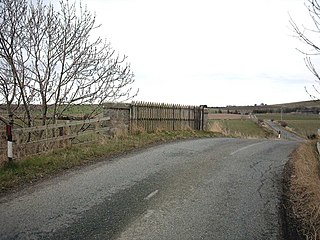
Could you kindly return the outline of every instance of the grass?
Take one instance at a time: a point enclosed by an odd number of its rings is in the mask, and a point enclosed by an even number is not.
[[[62,115],[72,117],[83,117],[90,114],[95,110],[95,114],[93,115],[98,115],[103,113],[103,105],[99,106],[94,104],[81,104],[79,105],[72,105],[68,107],[66,111],[64,111]],[[42,121],[40,118],[42,117],[41,112],[41,107],[39,104],[38,106],[34,106],[31,110],[33,118],[33,124],[37,126],[38,125],[42,125]],[[20,119],[16,118],[14,119],[15,125],[15,127],[24,126],[26,125]],[[47,117],[51,117],[53,113],[53,106],[48,106],[48,113]],[[0,115],[5,116],[3,117],[8,118],[7,112],[5,111],[0,111]],[[14,114],[21,116],[20,117],[24,116],[24,112],[23,111],[19,111]],[[58,108],[58,112],[63,110],[63,106],[59,106]],[[4,127],[4,122],[0,121],[0,126]],[[60,120],[63,121],[65,120]]]
[[[84,116],[82,115],[90,114],[93,110],[97,108],[97,113],[102,113],[103,108],[102,106],[98,107],[97,105],[91,104],[83,104],[79,105],[72,105],[62,114],[66,115],[75,116],[79,115]],[[49,112],[53,110],[50,107]],[[61,106],[60,108],[62,108]]]
[[[320,116],[316,114],[282,114],[282,119],[283,121],[294,120],[319,120],[320,122]],[[269,114],[256,114],[257,118],[265,120],[281,120],[281,114],[279,113],[271,113]]]
[[[320,129],[320,120],[289,120],[287,121],[286,121],[288,125],[292,130],[296,132],[300,135],[306,137],[307,137],[313,134],[317,134],[318,129]]]
[[[229,136],[237,137],[250,138],[266,138],[271,136],[272,134],[265,129],[263,128],[257,123],[251,120],[245,119],[232,119],[228,120],[211,120],[210,123],[210,130],[214,132],[221,133],[224,135]]]
[[[17,188],[18,187],[58,173],[68,169],[92,163],[138,148],[149,146],[152,144],[168,142],[174,140],[217,136],[217,134],[211,132],[195,131],[177,131],[173,132],[163,131],[156,133],[143,133],[110,139],[102,139],[98,143],[79,146],[74,146],[68,149],[56,150],[46,154],[38,155],[29,157],[19,162],[0,168],[0,193],[4,193],[11,189]]]
[[[312,135],[313,134],[317,134],[318,129],[320,129],[320,119],[319,115],[313,114],[283,114],[282,119],[287,123],[289,128],[300,135],[304,137],[307,137]],[[277,113],[275,114],[257,114],[256,116],[260,119],[269,120],[273,119],[278,121],[281,120],[281,114]]]
[[[315,142],[309,142],[300,146],[295,152],[292,157],[291,175],[289,179],[288,190],[286,194],[288,199],[290,216],[298,223],[299,229],[298,229],[305,237],[305,239],[320,239],[320,186],[320,166],[318,153],[316,151]]]

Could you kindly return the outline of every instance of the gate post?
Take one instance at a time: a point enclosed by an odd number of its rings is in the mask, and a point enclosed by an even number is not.
[[[132,113],[132,106],[131,104],[121,103],[106,103],[104,106],[104,117],[110,117],[110,122],[109,120],[106,126],[110,128],[109,133],[111,137],[116,137],[122,135],[128,134],[132,129],[131,123]]]
[[[208,118],[208,110],[207,105],[200,105],[200,126],[199,130],[205,131],[207,130]]]

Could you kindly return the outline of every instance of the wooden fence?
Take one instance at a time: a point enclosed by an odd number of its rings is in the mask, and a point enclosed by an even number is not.
[[[110,120],[109,116],[104,118],[92,119],[81,121],[73,121],[56,124],[26,128],[13,128],[13,137],[14,145],[13,149],[14,159],[20,159],[26,156],[35,154],[58,148],[64,148],[75,144],[84,143],[96,140],[99,136],[99,134],[105,134],[109,129],[106,122]],[[6,132],[2,130],[0,133],[0,164],[7,160],[7,151]]]
[[[204,108],[195,106],[188,106],[172,104],[159,104],[155,103],[133,102],[131,105],[131,111],[130,115],[131,121],[131,127],[132,131],[142,129],[148,132],[153,132],[159,130],[203,130],[203,124]]]
[[[3,127],[0,131],[0,167],[7,159],[7,138],[6,134],[5,125],[2,125],[0,124],[1,127]]]
[[[134,102],[130,104],[124,104],[114,103],[105,105],[104,118],[79,121],[73,121],[50,125],[27,128],[13,128],[13,159],[17,160],[29,155],[36,154],[58,148],[64,148],[74,144],[97,140],[99,133],[114,135],[132,133],[140,131],[152,132],[166,130],[205,130],[206,128],[208,113],[205,106],[188,106],[173,104],[163,104],[140,102]],[[0,131],[0,165],[7,161],[7,137],[4,129]]]

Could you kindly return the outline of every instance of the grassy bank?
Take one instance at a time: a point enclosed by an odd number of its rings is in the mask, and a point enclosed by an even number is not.
[[[289,128],[301,136],[306,138],[314,134],[318,135],[317,134],[318,129],[320,129],[320,119],[319,115],[315,114],[283,114],[282,117],[282,121],[286,122]],[[277,113],[275,114],[259,114],[255,115],[260,119],[269,120],[274,120],[278,121],[281,120],[281,114]]]
[[[41,179],[75,167],[92,163],[138,148],[149,146],[153,144],[168,142],[175,140],[217,136],[218,135],[210,132],[194,131],[181,131],[169,132],[165,131],[151,134],[144,133],[116,138],[110,140],[102,138],[100,142],[95,144],[76,146],[62,150],[58,150],[45,154],[30,157],[24,160],[5,167],[0,169],[0,193],[4,193],[9,190],[17,187],[37,181]]]
[[[247,138],[266,138],[272,136],[272,133],[263,128],[257,123],[251,120],[245,119],[231,119],[229,120],[210,120],[210,130],[214,132],[220,133],[226,136],[236,137]]]
[[[285,194],[287,205],[286,207],[287,215],[291,222],[290,226],[292,223],[297,225],[298,234],[309,240],[316,239],[320,239],[320,204],[319,206],[320,198],[320,166],[318,156],[314,142],[309,142],[300,146],[294,153],[291,160],[287,165],[287,173],[285,173],[286,183]]]
[[[289,120],[287,121],[286,121],[289,127],[295,132],[304,137],[307,137],[312,135],[313,134],[317,134],[318,130],[319,128],[320,130],[320,120]]]
[[[270,113],[268,114],[256,114],[257,118],[261,119],[270,120],[280,120],[282,119],[283,121],[292,120],[320,120],[320,116],[316,114],[294,114],[286,113],[282,114],[282,118],[280,113]]]

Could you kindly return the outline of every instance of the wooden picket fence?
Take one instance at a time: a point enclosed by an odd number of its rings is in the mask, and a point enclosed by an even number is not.
[[[64,148],[75,144],[84,143],[97,140],[101,134],[112,136],[117,135],[117,133],[133,133],[141,131],[149,132],[179,130],[203,130],[205,125],[205,106],[190,106],[174,104],[153,103],[143,102],[133,102],[130,104],[112,103],[105,106],[104,118],[92,119],[81,121],[73,121],[60,123],[52,125],[39,126],[27,128],[13,128],[13,159],[18,160],[30,155],[36,154],[58,148]],[[5,129],[0,130],[0,165],[7,160],[7,142]]]
[[[131,130],[134,131],[138,130],[143,130],[148,132],[152,132],[160,130],[203,130],[203,122],[204,108],[197,106],[190,106],[174,104],[153,103],[139,102],[132,102],[130,112],[130,116]]]
[[[20,159],[27,156],[59,148],[64,148],[74,144],[85,143],[97,140],[100,134],[105,134],[109,129],[106,122],[110,120],[109,116],[104,118],[92,119],[81,121],[74,121],[61,123],[27,128],[13,128],[14,151],[13,149],[14,159]],[[0,164],[7,160],[7,151],[6,132],[2,130],[0,132]]]

